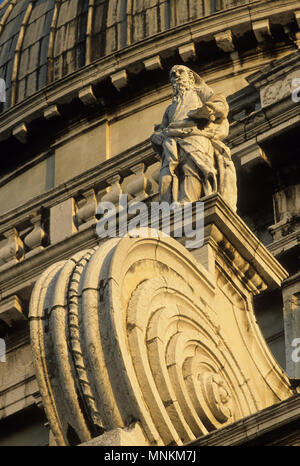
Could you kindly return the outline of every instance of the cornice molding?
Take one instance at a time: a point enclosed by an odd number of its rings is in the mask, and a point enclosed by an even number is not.
[[[35,119],[42,116],[44,111],[51,105],[66,103],[77,97],[80,91],[88,86],[98,84],[120,71],[133,69],[135,65],[155,56],[167,57],[175,54],[179,47],[190,42],[197,43],[209,40],[214,40],[214,35],[223,30],[233,29],[238,38],[246,30],[251,31],[253,21],[276,15],[283,14],[290,11],[292,15],[297,8],[298,1],[292,1],[274,0],[272,4],[272,10],[270,16],[270,2],[256,2],[225,11],[221,11],[212,15],[194,21],[161,33],[109,55],[94,62],[49,85],[32,96],[9,109],[0,115],[0,141],[10,137],[14,128],[24,122],[29,123]]]
[[[299,420],[300,416],[300,393],[290,398],[267,408],[244,419],[209,434],[189,444],[191,446],[228,446],[241,445],[252,440],[259,439],[264,435],[284,426],[288,427],[294,421]]]

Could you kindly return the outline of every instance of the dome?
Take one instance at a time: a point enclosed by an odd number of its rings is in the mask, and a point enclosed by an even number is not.
[[[25,99],[52,82],[58,80],[97,59],[114,53],[119,50],[166,30],[229,7],[249,3],[249,0],[94,0],[4,0],[0,6],[0,78],[6,81],[6,101],[2,105],[2,111]]]

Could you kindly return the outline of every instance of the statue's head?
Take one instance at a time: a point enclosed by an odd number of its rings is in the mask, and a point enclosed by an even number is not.
[[[189,89],[194,86],[195,82],[194,80],[193,73],[188,67],[181,65],[177,65],[173,66],[170,72],[170,80],[172,85],[173,93],[176,94],[181,91],[183,91]]]
[[[181,92],[197,86],[202,82],[202,79],[193,71],[189,68],[183,65],[174,65],[170,71],[170,80],[172,85],[173,93],[175,95],[179,92]]]

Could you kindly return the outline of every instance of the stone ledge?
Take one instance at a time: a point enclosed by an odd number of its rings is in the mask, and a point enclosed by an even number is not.
[[[267,248],[275,257],[279,257],[289,252],[293,247],[298,246],[300,245],[300,238],[299,231],[295,231],[277,241],[275,241],[267,246]]]
[[[27,319],[23,313],[23,305],[19,297],[15,295],[1,301],[0,304],[0,320],[6,323],[10,327],[12,327],[14,323],[20,321]]]
[[[270,433],[281,427],[290,425],[293,421],[300,421],[300,393],[295,396],[269,407],[250,416],[198,439],[194,442],[189,443],[190,446],[236,446],[241,445],[252,440],[258,439],[263,435]]]
[[[205,207],[205,215],[204,219],[205,225],[212,223],[219,229],[229,242],[240,254],[246,261],[250,263],[268,286],[271,289],[280,286],[282,281],[289,276],[286,271],[273,256],[263,245],[242,220],[242,219],[229,208],[220,195],[216,194],[202,199],[206,202]]]
[[[118,428],[108,431],[101,435],[79,445],[77,446],[141,446],[146,446],[150,444],[146,440],[142,430],[138,423],[125,428]]]

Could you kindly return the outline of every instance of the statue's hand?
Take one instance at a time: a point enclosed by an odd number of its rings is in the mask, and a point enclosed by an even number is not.
[[[204,119],[210,121],[214,121],[215,119],[214,111],[209,107],[207,105],[203,105],[203,106],[196,109],[188,112],[188,117],[192,118],[194,120]]]
[[[183,137],[187,136],[192,133],[193,129],[191,128],[170,127],[169,127],[167,129],[163,130],[164,135],[167,137]]]
[[[163,140],[164,136],[162,131],[155,131],[150,138],[152,143],[158,145],[162,145]]]
[[[196,135],[207,137],[205,138],[211,139],[215,138],[216,134],[215,130],[212,128],[207,128],[200,130],[202,129],[194,128],[191,135],[193,135],[198,136]]]

